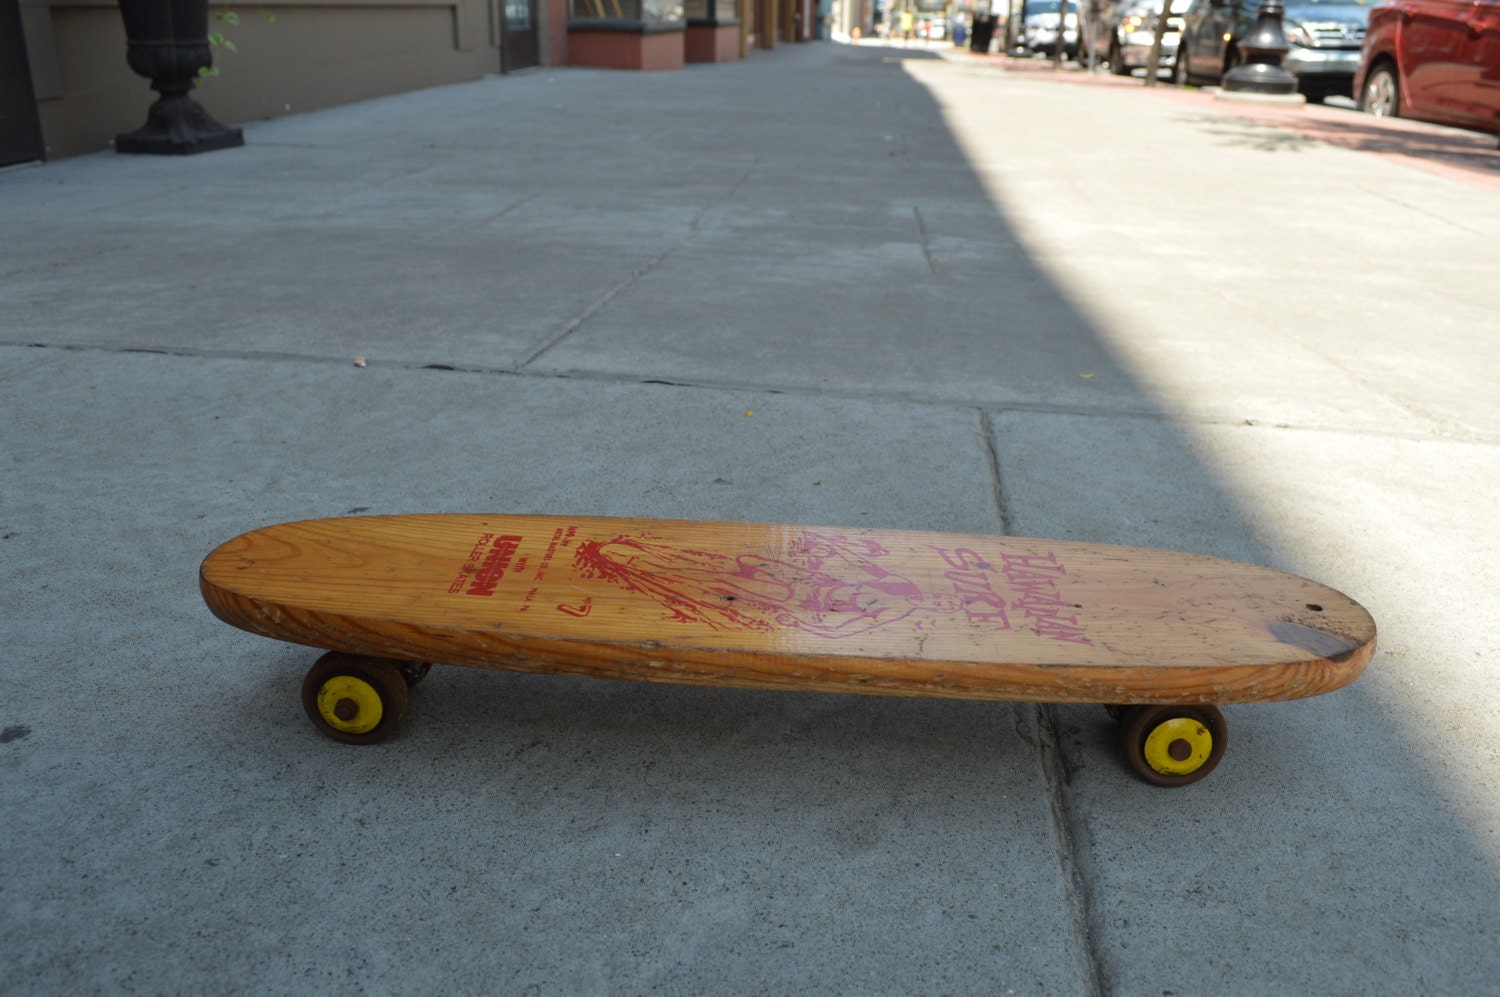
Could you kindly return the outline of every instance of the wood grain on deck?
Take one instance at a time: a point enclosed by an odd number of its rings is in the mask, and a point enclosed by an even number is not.
[[[1118,703],[1249,702],[1300,698],[1336,689],[1356,679],[1374,654],[1375,625],[1364,608],[1331,588],[1271,569],[1167,551],[1019,538],[823,527],[580,517],[425,515],[315,520],[269,527],[230,540],[204,560],[199,581],[208,606],[226,622],[267,636],[331,650],[511,670],[584,674],[645,681],[983,699]]]

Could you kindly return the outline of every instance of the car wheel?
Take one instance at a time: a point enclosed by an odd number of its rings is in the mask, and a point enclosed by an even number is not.
[[[1131,76],[1130,69],[1124,63],[1117,40],[1112,39],[1107,56],[1110,67],[1111,73],[1118,76]]]
[[[1394,68],[1388,63],[1383,63],[1371,72],[1360,95],[1359,108],[1378,117],[1400,117],[1400,89]]]

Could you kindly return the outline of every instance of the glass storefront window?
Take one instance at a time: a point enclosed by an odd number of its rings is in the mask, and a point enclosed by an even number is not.
[[[683,6],[684,14],[690,20],[714,21],[732,24],[738,20],[738,0],[684,0]]]
[[[682,0],[571,0],[570,20],[585,20],[634,21],[650,24],[680,24],[684,18],[684,8]]]
[[[531,5],[530,0],[506,0],[504,7],[506,28],[513,30],[528,30],[532,27],[531,20]]]

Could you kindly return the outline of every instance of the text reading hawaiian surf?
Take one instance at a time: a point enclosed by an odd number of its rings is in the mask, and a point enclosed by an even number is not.
[[[944,573],[945,579],[954,585],[956,593],[964,600],[966,614],[971,621],[992,625],[999,629],[1014,629],[1009,615],[1019,613],[1027,619],[1038,636],[1058,641],[1093,646],[1076,615],[1067,611],[1078,607],[1064,600],[1056,582],[1068,573],[1054,552],[1043,555],[1001,554],[999,570],[1009,589],[1009,598],[1001,595],[993,585],[994,566],[977,552],[969,548],[937,549],[936,553],[953,569]]]

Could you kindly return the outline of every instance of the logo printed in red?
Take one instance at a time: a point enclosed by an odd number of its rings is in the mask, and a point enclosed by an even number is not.
[[[507,535],[493,538],[488,549],[469,577],[465,594],[472,596],[492,596],[517,553],[522,540],[520,536]]]

